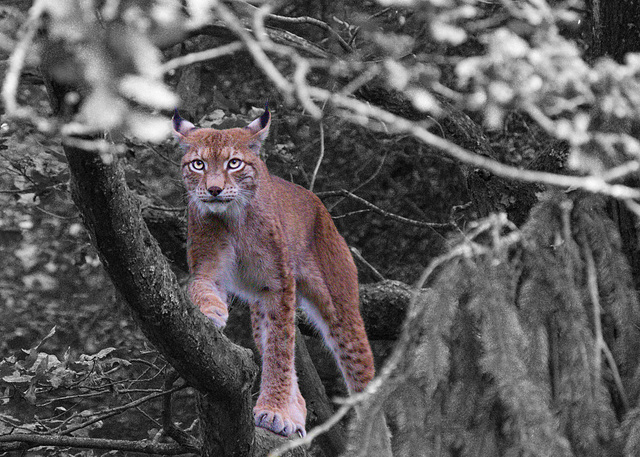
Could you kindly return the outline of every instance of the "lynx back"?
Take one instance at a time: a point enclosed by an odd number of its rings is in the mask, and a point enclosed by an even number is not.
[[[318,198],[308,190],[269,174],[266,166],[259,156],[260,149],[268,134],[272,117],[267,108],[263,114],[245,127],[222,130],[198,128],[175,113],[173,120],[174,135],[183,148],[182,172],[189,199],[188,232],[188,260],[192,279],[189,286],[189,297],[216,326],[225,326],[228,317],[227,296],[232,293],[250,304],[255,343],[262,357],[261,392],[253,411],[256,425],[286,436],[296,432],[305,435],[306,405],[298,387],[294,364],[295,327],[294,316],[296,306],[300,306],[318,329],[332,351],[351,393],[363,390],[374,374],[373,359],[359,309],[357,272],[348,247],[338,232],[328,212]]]

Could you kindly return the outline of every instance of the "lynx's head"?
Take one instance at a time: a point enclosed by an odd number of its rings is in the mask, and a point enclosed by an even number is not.
[[[189,205],[201,214],[215,213],[228,215],[240,209],[252,199],[255,193],[260,174],[267,171],[259,157],[260,148],[268,133],[271,117],[269,110],[265,107],[265,113],[245,127],[222,130],[207,128],[198,129],[191,123],[182,119],[176,110],[173,119],[174,136],[179,142],[185,152],[181,162],[184,182],[189,195]]]

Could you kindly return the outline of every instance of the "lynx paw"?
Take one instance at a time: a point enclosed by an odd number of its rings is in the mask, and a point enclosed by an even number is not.
[[[304,417],[301,422],[298,414],[289,415],[284,411],[275,411],[268,408],[261,408],[257,406],[254,409],[254,413],[255,425],[268,430],[274,433],[284,436],[288,436],[297,432],[304,437],[306,433],[304,426]]]
[[[218,327],[225,327],[228,317],[228,311],[224,309],[217,307],[208,307],[203,306],[200,309],[203,314],[212,321]]]

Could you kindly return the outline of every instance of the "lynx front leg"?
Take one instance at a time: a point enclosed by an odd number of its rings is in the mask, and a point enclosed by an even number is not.
[[[253,303],[251,311],[254,336],[259,351],[262,357],[262,374],[260,394],[254,410],[254,416],[256,425],[281,435],[287,436],[297,432],[305,436],[306,404],[299,390],[294,362],[295,328],[294,324],[295,296],[293,284],[284,290],[281,297],[275,296],[261,302]]]
[[[189,285],[188,289],[190,298],[193,303],[200,308],[203,314],[213,321],[216,326],[221,327],[225,327],[228,317],[228,310],[226,302],[226,293],[221,292],[214,284],[212,280],[208,278],[204,278],[196,277]]]

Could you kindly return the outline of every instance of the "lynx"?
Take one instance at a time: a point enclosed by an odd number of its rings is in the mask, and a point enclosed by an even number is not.
[[[271,115],[267,106],[263,114],[245,127],[222,130],[199,128],[181,118],[176,109],[173,119],[174,134],[185,152],[181,162],[184,181],[188,194],[188,261],[192,278],[188,289],[191,300],[217,326],[224,327],[228,317],[227,300],[229,293],[242,298],[250,304],[253,335],[262,360],[262,372],[260,392],[254,411],[255,424],[280,435],[305,434],[306,405],[299,389],[294,364],[295,322],[294,315],[297,304],[322,334],[326,344],[332,351],[350,392],[362,391],[374,375],[373,358],[359,309],[357,272],[349,249],[337,230],[327,210],[314,194],[302,187],[271,175],[258,155],[270,128]]]

